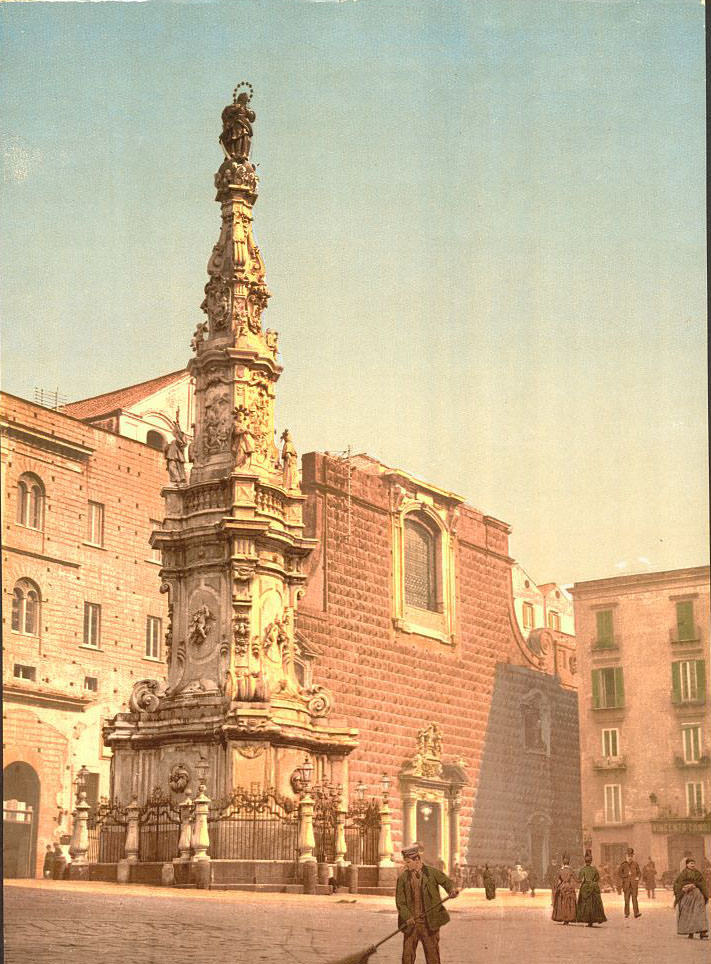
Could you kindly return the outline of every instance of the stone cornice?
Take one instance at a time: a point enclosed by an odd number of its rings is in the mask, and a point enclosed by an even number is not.
[[[700,566],[676,570],[609,577],[604,579],[577,582],[568,590],[579,600],[608,593],[615,595],[628,591],[644,590],[657,587],[672,590],[685,583],[690,585],[709,584],[710,566]]]
[[[81,568],[80,564],[55,557],[23,549],[17,548],[4,544],[2,548],[5,551],[33,558],[40,560],[54,563],[71,568]]]
[[[69,710],[76,712],[83,712],[88,705],[93,705],[96,701],[89,698],[72,696],[55,691],[44,691],[28,689],[8,682],[3,687],[4,700],[6,705],[10,703],[30,705]]]
[[[37,447],[51,451],[77,461],[87,461],[96,449],[43,432],[37,429],[4,420],[0,423],[0,433],[13,437]]]

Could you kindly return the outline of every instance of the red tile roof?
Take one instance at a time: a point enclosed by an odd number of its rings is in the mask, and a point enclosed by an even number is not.
[[[60,407],[59,411],[78,419],[89,420],[129,407],[161,389],[178,381],[187,375],[187,369],[181,370],[111,392],[89,398],[76,401]]]

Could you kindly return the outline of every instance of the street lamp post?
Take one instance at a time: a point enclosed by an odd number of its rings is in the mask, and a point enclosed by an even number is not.
[[[86,766],[82,765],[77,774],[75,782],[76,794],[76,804],[72,815],[73,819],[72,836],[69,850],[72,861],[70,869],[70,878],[80,878],[88,876],[88,849],[89,845],[88,830],[88,819],[91,808],[86,799],[87,793],[86,789],[89,772]]]

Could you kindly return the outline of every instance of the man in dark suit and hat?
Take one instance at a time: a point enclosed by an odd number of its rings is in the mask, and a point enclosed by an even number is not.
[[[451,919],[442,904],[440,886],[453,898],[459,894],[454,882],[441,871],[423,863],[420,845],[416,844],[401,851],[406,868],[398,878],[396,888],[396,902],[399,926],[404,926],[402,964],[414,964],[418,945],[421,941],[424,949],[426,964],[440,964],[439,943],[439,929]]]
[[[621,881],[624,895],[624,914],[627,919],[630,913],[630,898],[631,900],[635,918],[639,918],[641,915],[638,904],[638,887],[641,876],[641,870],[638,863],[634,858],[634,849],[630,847],[626,852],[626,858],[620,865],[618,869],[618,876]]]

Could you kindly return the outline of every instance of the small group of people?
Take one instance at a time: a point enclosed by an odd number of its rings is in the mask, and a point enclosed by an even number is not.
[[[50,879],[60,880],[64,878],[68,867],[68,859],[60,843],[56,841],[55,845],[47,844],[43,864],[43,878]]]
[[[576,874],[570,866],[570,857],[563,854],[562,863],[552,889],[552,920],[566,925],[573,923],[584,923],[591,928],[595,924],[604,923],[607,919],[605,915],[601,896],[599,871],[592,865],[592,851],[587,850],[584,857],[585,865]]]
[[[585,866],[575,874],[570,866],[570,859],[565,856],[552,890],[552,920],[565,924],[585,923],[589,926],[606,921],[601,894],[601,876],[592,863],[592,853],[588,850],[585,855]],[[696,932],[703,941],[709,938],[709,928],[707,910],[709,895],[709,883],[707,877],[698,870],[693,855],[683,858],[683,867],[673,884],[677,914],[677,932],[692,939]],[[642,870],[635,859],[633,848],[628,848],[624,859],[617,869],[616,879],[624,896],[624,916],[629,919],[631,910],[635,918],[641,917],[638,901],[639,881],[643,882],[649,898],[653,899],[656,886],[656,868],[651,858]]]
[[[491,900],[495,895],[496,888],[508,888],[511,893],[529,893],[534,898],[539,879],[533,867],[525,867],[518,861],[512,866],[490,864],[455,867],[453,875],[459,889],[472,888],[484,888],[487,893],[491,891]]]
[[[403,933],[402,964],[414,964],[419,943],[423,945],[426,964],[440,964],[439,929],[450,920],[444,905],[445,900],[458,896],[459,888],[442,870],[424,863],[422,843],[417,842],[401,851],[405,868],[397,879],[396,900],[399,926]],[[583,866],[575,873],[570,865],[570,857],[564,855],[552,889],[552,919],[563,924],[584,923],[589,927],[606,922],[600,887],[600,875],[592,860],[592,852],[586,849]],[[703,874],[696,869],[694,857],[685,858],[684,867],[674,882],[678,932],[692,938],[697,931],[701,939],[708,939],[708,923],[706,907],[709,895],[708,884]],[[648,879],[635,859],[633,848],[628,848],[624,859],[617,869],[616,877],[620,880],[625,898],[625,916],[629,917],[631,909],[636,919],[641,917],[637,899],[638,881]],[[495,868],[485,863],[481,875],[487,899],[493,899],[496,891]],[[461,880],[462,868],[457,868],[454,876]],[[443,899],[440,888],[447,893]]]

